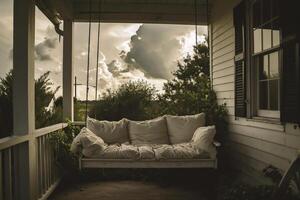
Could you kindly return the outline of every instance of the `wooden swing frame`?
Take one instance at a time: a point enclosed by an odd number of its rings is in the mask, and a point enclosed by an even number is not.
[[[80,170],[88,168],[146,168],[200,168],[208,168],[217,169],[217,159],[184,159],[160,160],[160,161],[152,159],[150,160],[143,160],[121,159],[101,159],[87,158],[81,157],[79,160],[79,168]]]
[[[88,158],[81,156],[79,158],[79,170],[90,168],[142,168],[146,169],[147,168],[199,168],[218,169],[218,161],[217,157],[213,159],[173,159],[163,160],[147,159],[143,160],[125,159],[106,159]],[[214,140],[213,144],[216,148],[220,148],[222,144]]]

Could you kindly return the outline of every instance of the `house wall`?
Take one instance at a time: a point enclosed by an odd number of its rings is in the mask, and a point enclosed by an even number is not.
[[[297,154],[297,149],[300,149],[300,132],[299,127],[295,128],[293,124],[287,124],[285,125],[248,119],[240,118],[235,120],[234,113],[234,43],[233,9],[241,0],[215,0],[212,7],[211,30],[210,36],[211,38],[211,53],[212,59],[211,74],[213,83],[213,87],[217,94],[219,103],[226,103],[229,111],[229,133],[227,147],[229,155],[233,162],[235,167],[249,174],[260,172],[267,166],[272,165],[282,170],[286,170],[291,162]]]

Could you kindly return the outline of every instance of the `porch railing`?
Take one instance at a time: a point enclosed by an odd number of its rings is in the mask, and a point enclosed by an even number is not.
[[[20,188],[16,188],[25,186],[19,183],[22,178],[17,173],[16,167],[24,167],[24,170],[31,170],[26,166],[19,166],[23,164],[18,161],[17,149],[24,145],[36,145],[35,152],[33,152],[33,155],[36,159],[35,170],[33,173],[35,181],[36,186],[33,186],[35,194],[29,195],[35,199],[47,199],[59,182],[61,177],[55,162],[55,149],[53,145],[50,141],[51,134],[55,134],[55,132],[64,128],[68,125],[65,123],[62,123],[54,125],[48,127],[36,130],[33,134],[30,134],[22,136],[13,136],[1,139],[0,140],[0,199],[10,200],[15,199],[19,199],[15,191],[19,191]]]

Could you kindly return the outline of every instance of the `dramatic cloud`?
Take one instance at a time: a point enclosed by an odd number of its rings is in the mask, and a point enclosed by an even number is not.
[[[107,64],[109,72],[115,77],[119,77],[124,70],[121,63],[117,60],[114,60],[112,61],[108,64]]]
[[[172,71],[174,71],[176,66],[176,61],[182,58],[182,44],[187,42],[186,35],[194,32],[194,27],[190,26],[170,25],[169,26],[163,25],[156,25],[144,24],[146,25],[141,25],[136,34],[131,37],[130,45],[130,49],[124,59],[126,63],[142,70],[148,76],[155,78],[170,79],[172,76]],[[200,34],[204,34],[206,30],[203,28],[200,29]],[[196,43],[194,42],[191,46]]]
[[[13,46],[13,25],[12,12],[13,6],[12,1],[8,0],[1,0],[0,5],[0,28],[1,26],[0,33],[0,77],[3,77],[11,68],[12,70],[12,61],[10,58],[11,54],[11,50]]]
[[[53,25],[44,15],[38,8],[36,8],[35,35],[35,78],[39,77],[46,72],[50,71],[49,78],[53,84],[53,88],[60,87],[59,91],[57,92],[57,96],[62,95],[62,68],[63,38],[59,39],[59,35],[56,33]]]
[[[35,46],[35,59],[39,61],[49,61],[54,59],[51,56],[51,51],[56,49],[58,43],[58,39],[55,37],[53,38],[47,38],[42,42],[40,43]]]
[[[117,89],[120,85],[129,81],[134,81],[141,80],[153,85],[161,92],[163,85],[168,79],[172,78],[172,73],[176,68],[177,60],[181,59],[188,53],[192,51],[192,47],[195,43],[194,26],[168,25],[138,24],[114,23],[101,23],[99,64],[98,81],[98,94],[103,95],[108,89],[113,90]],[[50,71],[50,79],[54,84],[53,88],[58,86],[62,86],[62,73],[63,39],[59,40],[59,37],[50,21],[36,8],[35,53],[35,78],[37,78],[45,72]],[[81,85],[77,87],[77,97],[80,99],[85,99],[87,70],[88,48],[88,23],[75,23],[74,28],[74,44],[73,48],[74,62],[74,69],[77,80]],[[12,29],[13,25],[12,14],[12,7],[13,5],[11,0],[1,0],[0,5],[0,77],[3,77],[12,67],[12,59],[10,59],[13,41]],[[90,69],[90,77],[89,82],[90,88],[89,99],[95,99],[97,47],[97,24],[93,22],[91,36]],[[199,26],[199,34],[206,34],[206,28]],[[57,95],[62,95],[62,89],[60,89]]]

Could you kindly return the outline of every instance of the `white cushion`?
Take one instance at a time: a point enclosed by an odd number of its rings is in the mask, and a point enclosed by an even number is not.
[[[184,116],[177,116],[167,115],[166,118],[168,130],[169,139],[171,144],[185,143],[190,141],[192,138],[195,131],[198,127],[205,126],[205,115],[204,113],[200,113],[200,114]]]
[[[195,147],[191,144],[193,143],[180,143],[182,144],[168,145],[160,145],[159,147],[155,148],[154,147],[155,157],[157,160],[172,159],[194,159],[209,158],[209,154],[203,150],[202,151],[194,148]]]
[[[82,154],[87,157],[92,157],[95,155],[97,155],[104,151],[107,147],[107,145],[101,138],[97,136],[91,131],[87,128],[84,127],[80,132],[74,139],[71,145],[71,152],[76,153],[74,154],[80,153],[81,150],[82,152]]]
[[[114,145],[110,145],[99,154],[92,156],[95,157],[105,159],[132,159],[136,160],[140,158],[138,148],[132,145],[127,145],[123,144],[119,145],[115,144]]]
[[[167,127],[165,119],[165,117],[160,117],[155,119],[144,121],[129,121],[128,127],[129,131],[129,136],[132,144],[134,145],[155,144],[169,144]]]
[[[127,128],[128,122],[125,118],[119,121],[99,121],[95,119],[91,118],[87,118],[87,128],[91,130],[95,134],[103,139],[105,143],[110,144],[114,144],[118,143],[120,144],[129,141]]]
[[[216,131],[215,126],[207,126],[205,127],[199,127],[195,132],[191,141],[192,145],[199,151],[204,151],[209,153],[211,157],[215,157],[216,151],[214,146],[213,145],[214,137],[216,133]]]

